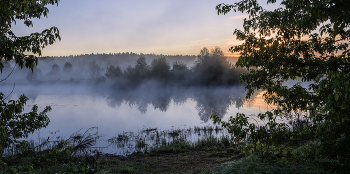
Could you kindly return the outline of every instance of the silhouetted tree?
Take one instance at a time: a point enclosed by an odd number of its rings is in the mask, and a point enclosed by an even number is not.
[[[73,67],[71,63],[70,62],[66,62],[64,65],[63,69],[63,73],[68,74],[72,73],[73,71]]]
[[[33,82],[40,78],[42,75],[42,71],[39,69],[35,67],[33,70],[28,70],[26,77],[26,78],[29,82]]]
[[[210,55],[209,48],[208,50],[205,46],[200,52],[198,56],[197,55],[198,59],[196,62],[200,62],[204,60],[202,59],[208,58]]]
[[[99,66],[95,60],[91,61],[93,62],[90,62],[88,67],[91,79],[96,80],[102,76],[100,74],[103,69],[102,69],[100,65]]]
[[[52,71],[57,72],[59,73],[60,71],[60,69],[58,65],[56,64],[55,63],[52,67]]]
[[[122,70],[121,70],[120,66],[116,65],[118,66],[114,66],[112,65],[108,67],[107,68],[105,75],[108,78],[112,80],[116,80],[115,79],[122,76],[123,74]]]
[[[146,59],[144,55],[142,53],[138,59],[137,59],[134,69],[135,80],[139,83],[143,81],[149,74],[150,69],[146,62]]]
[[[32,82],[37,79],[37,75],[34,71],[30,70],[27,72],[26,79],[30,82]]]
[[[146,58],[142,53],[138,59],[137,59],[134,67],[130,65],[124,70],[123,76],[121,76],[122,72],[120,68],[112,66],[107,67],[106,77],[111,79],[117,76],[120,76],[118,86],[137,86],[146,80],[152,79],[156,80],[162,84],[166,83],[168,84],[187,85],[230,85],[239,83],[239,75],[244,71],[234,68],[224,55],[220,48],[216,46],[210,54],[208,48],[203,48],[198,56],[198,60],[195,62],[195,66],[189,69],[184,62],[176,61],[174,62],[171,70],[168,60],[164,57],[157,58],[153,59],[150,65],[147,65]],[[124,83],[128,84],[123,85]]]
[[[137,60],[135,66],[135,72],[140,75],[144,75],[148,74],[149,68],[149,66],[147,65],[145,56],[142,53],[139,58]]]
[[[190,75],[189,72],[189,70],[185,63],[177,61],[176,60],[173,64],[172,73],[172,78],[177,81],[181,80],[185,80],[186,76],[186,75]]]
[[[160,57],[162,58],[155,58],[151,63],[151,72],[150,72],[152,77],[159,80],[169,80],[170,76],[170,67],[169,63],[165,57]]]
[[[60,75],[60,69],[58,65],[59,64],[53,64],[51,71],[47,74],[46,75],[46,76],[55,77],[59,77]]]
[[[207,48],[203,48],[198,56],[198,60],[196,61],[194,66],[193,69],[193,81],[199,85],[223,85],[228,84],[230,74],[229,76],[230,69],[234,68],[233,67],[229,61],[225,58],[223,53],[221,49],[219,47],[215,47],[210,54]]]
[[[135,81],[135,75],[136,77],[135,69],[130,65],[124,70],[124,74],[125,78],[126,78],[130,81]]]

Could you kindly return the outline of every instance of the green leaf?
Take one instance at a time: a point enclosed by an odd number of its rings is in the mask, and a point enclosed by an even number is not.
[[[334,96],[334,98],[337,102],[339,98],[339,94],[337,92]]]

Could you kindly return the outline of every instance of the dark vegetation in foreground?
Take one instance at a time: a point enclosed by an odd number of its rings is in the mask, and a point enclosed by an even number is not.
[[[172,137],[172,141],[167,141],[161,138],[158,143],[151,146],[145,141],[141,139],[134,145],[135,151],[127,156],[114,155],[110,154],[93,153],[91,149],[99,135],[90,131],[96,128],[90,128],[84,134],[74,133],[69,139],[57,141],[53,144],[48,139],[36,147],[33,142],[28,143],[20,148],[14,148],[11,154],[7,154],[2,158],[3,162],[0,173],[277,173],[324,173],[323,169],[318,169],[314,167],[302,165],[295,166],[282,161],[274,162],[264,160],[253,154],[247,157],[248,154],[242,153],[238,144],[234,144],[230,138],[226,135],[216,137],[210,134],[216,131],[222,131],[222,128],[214,127],[196,127],[192,129],[195,133],[208,134],[207,138],[190,141],[181,133],[189,130],[178,130],[164,131]],[[116,141],[123,142],[129,138],[120,133],[115,139]],[[156,129],[147,129],[142,132],[153,132],[160,134]]]
[[[244,146],[244,151],[254,152],[264,159],[277,160],[285,160],[295,164],[312,163],[321,168],[326,168],[334,173],[349,173],[350,169],[350,109],[349,105],[350,101],[350,47],[349,43],[350,33],[350,21],[348,17],[350,13],[350,1],[336,0],[329,1],[323,0],[284,0],[280,1],[266,0],[267,4],[280,3],[279,8],[272,10],[265,9],[255,0],[243,0],[232,4],[220,4],[216,6],[218,14],[226,14],[231,11],[238,11],[249,14],[249,18],[243,20],[243,29],[235,29],[234,34],[241,44],[230,47],[230,52],[236,52],[241,55],[235,65],[246,69],[250,72],[240,76],[241,81],[246,83],[245,87],[247,91],[246,97],[250,98],[255,91],[260,89],[264,91],[263,97],[268,104],[274,104],[276,108],[260,113],[255,118],[257,122],[248,122],[253,118],[242,113],[238,113],[227,121],[223,121],[217,117],[213,116],[213,121],[228,129],[236,143],[246,139],[251,143]],[[306,87],[300,83],[289,86],[282,84],[291,79],[299,79],[305,82]],[[276,119],[281,119],[297,123],[289,126],[286,122],[280,122]]]
[[[139,137],[133,145],[135,151],[127,156],[100,153],[93,150],[93,146],[99,137],[98,133],[93,133],[95,128],[90,128],[84,133],[74,133],[69,139],[56,141],[48,139],[38,145],[33,142],[27,142],[19,148],[8,149],[2,159],[1,173],[58,173],[145,173],[153,172],[158,173],[170,173],[197,172],[209,169],[230,159],[243,157],[240,152],[232,142],[228,136],[213,137],[214,132],[223,131],[220,127],[198,127],[185,129],[181,130],[179,129],[160,131],[156,128],[143,130],[142,133],[155,135],[152,143],[144,138],[144,134],[136,135]],[[125,134],[117,134],[119,135],[107,141],[113,143],[120,147],[126,145],[130,146],[129,141],[132,137]],[[207,138],[201,139],[194,141],[189,140],[187,132],[198,134],[208,134]],[[165,135],[171,139],[166,138]]]

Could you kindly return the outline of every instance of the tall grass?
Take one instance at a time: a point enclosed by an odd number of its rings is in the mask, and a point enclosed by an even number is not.
[[[231,146],[235,146],[223,129],[219,127],[207,126],[202,127],[186,128],[182,129],[160,130],[156,128],[147,128],[136,133],[132,132],[124,132],[117,135],[107,140],[110,146],[120,149],[122,155],[129,155],[134,152],[140,153],[154,153],[161,152],[159,153],[170,152],[183,152],[200,149],[213,150]],[[129,153],[124,153],[127,151]]]

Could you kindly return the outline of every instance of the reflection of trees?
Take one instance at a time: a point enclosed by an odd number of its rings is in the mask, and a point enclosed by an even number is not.
[[[106,98],[107,102],[110,107],[119,107],[125,100],[125,103],[131,107],[132,107],[136,106],[141,113],[145,113],[147,112],[147,108],[150,104],[155,108],[153,109],[158,109],[163,112],[167,111],[168,107],[169,107],[172,95],[170,91],[168,90],[159,90],[152,88],[141,88],[143,89],[123,90],[119,90],[111,92]]]
[[[178,88],[174,91],[174,95],[171,96],[173,97],[171,97],[175,105],[180,105],[185,103],[189,97],[190,94],[188,94],[190,90],[188,90],[184,88]]]
[[[143,114],[145,114],[147,111],[148,103],[143,101],[141,101],[137,103],[138,110]]]
[[[30,100],[31,100],[33,104],[38,97],[38,93],[35,91],[30,92],[32,93],[27,93],[26,95],[29,99]]]
[[[170,92],[167,90],[163,91],[159,91],[154,97],[151,102],[154,108],[154,109],[158,109],[159,108],[161,112],[166,112],[170,104],[171,98],[171,92]]]
[[[198,111],[198,116],[199,114],[201,120],[205,122],[207,122],[212,114],[218,115],[221,119],[226,113],[227,115],[227,111],[232,104],[235,104],[236,108],[242,107],[243,105],[242,94],[243,96],[246,94],[238,93],[233,89],[229,89],[225,88],[227,89],[218,89],[214,90],[210,89],[203,89],[194,93],[193,97],[197,102],[196,108]]]
[[[111,108],[120,107],[123,101],[123,96],[118,94],[119,93],[109,93],[111,94],[107,95],[106,99],[108,106],[113,107]]]
[[[242,107],[245,100],[245,92],[242,92],[244,87],[242,86],[231,88],[217,88],[213,89],[205,88],[163,88],[152,86],[148,86],[135,89],[125,90],[127,89],[120,90],[116,90],[110,93],[106,98],[107,103],[111,107],[119,107],[124,102],[131,107],[136,106],[138,110],[142,113],[146,113],[148,105],[152,105],[154,109],[158,109],[163,112],[167,111],[170,105],[171,99],[173,100],[175,104],[181,104],[189,99],[193,99],[197,102],[196,107],[198,114],[200,118],[203,122],[207,122],[212,114],[216,114],[221,118],[226,114],[229,108],[233,105],[237,108]]]

